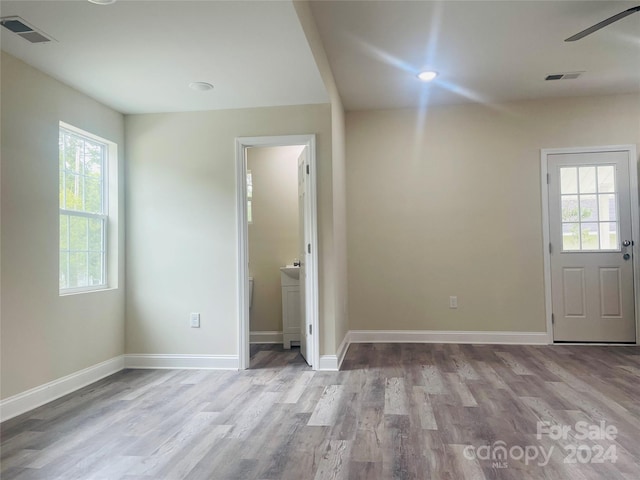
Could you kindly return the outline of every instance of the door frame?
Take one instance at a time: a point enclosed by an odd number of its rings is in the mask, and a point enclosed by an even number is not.
[[[639,284],[640,278],[640,239],[638,181],[638,160],[635,144],[623,145],[541,149],[541,192],[544,266],[545,306],[547,331],[549,343],[554,343],[554,338],[552,318],[551,256],[549,251],[550,239],[549,213],[548,160],[549,155],[560,154],[599,153],[614,152],[627,152],[629,163],[629,182],[631,209],[631,230],[634,243],[632,247],[633,261],[634,301],[636,332],[636,344],[640,344],[640,288]]]
[[[237,194],[236,211],[238,238],[238,310],[239,314],[238,329],[238,343],[239,369],[248,369],[250,362],[250,353],[249,349],[250,339],[249,306],[248,237],[246,171],[245,150],[251,147],[274,147],[303,145],[307,148],[309,167],[304,217],[307,241],[311,246],[311,253],[306,265],[306,313],[313,332],[310,356],[313,370],[317,370],[319,366],[319,346],[320,330],[319,326],[318,261],[317,197],[316,166],[316,139],[314,134],[302,135],[263,136],[259,137],[237,137],[235,141],[236,145],[236,190]]]

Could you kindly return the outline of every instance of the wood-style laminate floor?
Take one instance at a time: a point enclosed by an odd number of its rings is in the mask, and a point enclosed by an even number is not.
[[[226,479],[463,479],[640,480],[640,347],[544,346],[493,346],[402,344],[358,344],[350,347],[341,372],[312,372],[296,352],[273,347],[252,348],[252,369],[243,372],[182,370],[126,370],[40,408],[2,424],[1,479],[126,479],[133,480]]]

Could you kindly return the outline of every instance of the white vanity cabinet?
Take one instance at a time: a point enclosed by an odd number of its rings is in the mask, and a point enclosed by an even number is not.
[[[291,349],[291,342],[300,342],[300,306],[299,267],[281,267],[282,308],[283,316],[283,348],[287,349]]]

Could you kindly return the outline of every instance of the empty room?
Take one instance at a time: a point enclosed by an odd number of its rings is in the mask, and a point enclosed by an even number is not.
[[[635,480],[640,478],[640,237],[638,154],[640,143],[640,2],[634,1],[173,0],[0,0],[1,217],[0,246],[0,477],[4,480],[269,480],[376,479]]]

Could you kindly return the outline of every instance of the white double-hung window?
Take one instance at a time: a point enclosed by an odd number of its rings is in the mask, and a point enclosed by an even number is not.
[[[59,132],[59,204],[60,208],[59,269],[59,285],[61,294],[107,288],[108,216],[108,190],[107,186],[109,150],[110,142],[62,123]]]

